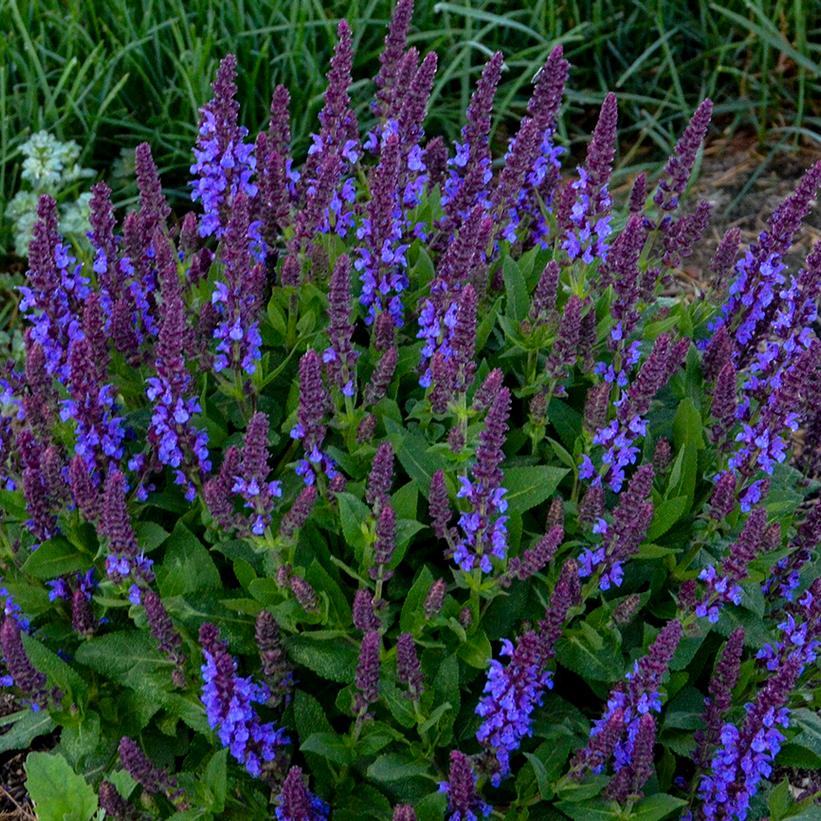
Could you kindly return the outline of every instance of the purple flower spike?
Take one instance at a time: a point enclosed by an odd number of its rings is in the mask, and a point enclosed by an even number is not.
[[[607,190],[615,154],[615,142],[617,119],[617,104],[615,95],[609,92],[602,105],[597,123],[588,149],[584,167],[578,169],[579,177],[566,192],[567,204],[559,203],[559,212],[569,205],[565,228],[567,233],[562,245],[571,260],[579,258],[587,265],[598,259],[605,262],[609,249],[611,199]],[[565,221],[560,213],[559,224],[563,225]]]
[[[741,238],[741,230],[737,227],[732,227],[723,235],[708,267],[710,271],[714,274],[716,281],[722,283],[730,273],[735,263]]]
[[[174,483],[184,487],[186,499],[192,502],[196,495],[195,479],[199,480],[211,467],[207,444],[208,439],[206,431],[194,427],[192,417],[201,412],[199,400],[192,392],[192,382],[184,357],[190,337],[178,281],[176,277],[164,283],[163,298],[164,302],[162,323],[155,351],[156,376],[147,378],[146,396],[154,405],[147,438],[153,447],[159,463],[170,467],[174,473]]]
[[[144,556],[138,545],[127,507],[126,498],[127,485],[124,475],[115,469],[109,472],[105,483],[99,528],[101,535],[108,541],[108,554],[106,560],[106,571],[109,578],[118,583],[128,580],[141,580],[148,583],[153,581],[152,561]]]
[[[564,530],[562,525],[554,525],[547,534],[540,538],[533,547],[526,549],[521,556],[514,557],[509,561],[507,571],[500,580],[502,584],[508,585],[513,578],[523,581],[544,570],[553,558],[559,547],[564,536]]]
[[[636,739],[642,715],[661,710],[661,683],[681,639],[682,633],[681,622],[675,620],[668,623],[661,629],[645,655],[634,663],[633,669],[611,691],[604,714],[593,725],[587,747],[578,753],[574,759],[577,775],[587,767],[597,774],[604,769],[611,752],[614,756],[614,768],[616,772],[635,763],[634,755]],[[618,735],[616,743],[612,743],[612,735]]]
[[[366,589],[359,589],[355,595],[352,609],[353,613],[353,622],[355,627],[364,633],[380,629],[381,624],[374,611],[372,595]]]
[[[150,146],[146,143],[140,143],[135,150],[135,173],[140,196],[140,216],[143,222],[143,228],[150,237],[158,227],[164,228],[168,219],[171,214],[171,210],[164,196],[158,170],[152,156]]]
[[[382,506],[376,525],[376,538],[374,546],[374,565],[369,571],[371,578],[380,582],[389,580],[393,574],[389,567],[396,545],[396,513],[389,503]]]
[[[238,123],[239,105],[236,99],[236,57],[230,53],[221,62],[212,89],[213,99],[202,108],[197,143],[194,153],[195,161],[190,170],[197,177],[192,183],[192,200],[202,202],[203,212],[199,227],[199,236],[222,235],[236,196],[241,192],[250,197],[256,196],[257,188],[251,181],[256,165],[253,144],[244,142],[249,132]]]
[[[357,692],[354,702],[354,709],[359,716],[366,717],[369,707],[379,699],[380,658],[381,638],[379,630],[371,630],[366,633],[361,642],[359,658],[355,680]]]
[[[417,817],[415,812],[411,805],[407,804],[402,804],[395,807],[392,818],[392,821],[417,821]]]
[[[523,738],[531,734],[531,716],[534,709],[541,704],[545,690],[552,688],[552,673],[544,668],[555,652],[555,643],[561,634],[570,607],[578,603],[580,592],[577,567],[574,561],[568,560],[563,567],[543,620],[539,624],[539,630],[530,630],[520,636],[515,647],[507,639],[503,640],[501,654],[511,658],[506,667],[496,660],[491,660],[487,681],[476,712],[484,719],[477,733],[477,740],[496,757],[491,782],[497,786],[510,772],[510,755],[518,749]]]
[[[412,634],[405,631],[398,637],[396,651],[397,679],[408,688],[408,697],[415,701],[421,697],[424,687],[423,675]]]
[[[255,624],[255,639],[259,655],[262,675],[269,690],[269,696],[268,705],[274,708],[289,702],[293,683],[293,675],[290,664],[285,651],[279,627],[273,615],[268,610],[263,610],[258,614]]]
[[[398,359],[398,349],[390,346],[382,355],[371,377],[365,392],[365,405],[374,406],[386,396],[394,375]]]
[[[16,616],[7,614],[0,626],[0,647],[6,668],[16,687],[39,708],[45,703],[45,691],[47,682],[45,675],[34,668],[27,655],[21,639],[21,626]]]
[[[400,295],[408,286],[406,252],[409,244],[403,242],[403,221],[399,189],[401,169],[401,140],[397,133],[386,131],[382,141],[379,163],[372,169],[369,179],[370,198],[366,216],[357,232],[358,239],[366,241],[357,250],[357,257],[354,266],[359,273],[362,286],[360,301],[367,309],[366,323],[373,324],[381,313],[387,312],[398,329],[403,325],[403,310]]]
[[[229,653],[227,647],[219,638],[219,633],[215,625],[205,624],[200,628],[199,637],[205,660],[202,669],[203,678],[202,701],[205,706],[209,725],[216,730],[220,741],[253,777],[259,777],[276,760],[287,740],[282,730],[269,723],[261,723],[252,705],[256,703],[265,704],[270,696],[267,688],[252,681],[250,677],[238,676],[236,662]]]
[[[443,579],[437,579],[431,586],[426,597],[423,609],[424,609],[425,617],[429,620],[440,613],[443,606],[447,586]]]
[[[789,711],[785,706],[802,670],[802,662],[799,654],[793,654],[784,660],[764,685],[753,702],[746,705],[746,715],[741,725],[725,724],[720,731],[720,745],[713,756],[709,772],[702,777],[698,788],[702,817],[708,821],[727,818],[747,819],[751,799],[755,794],[762,779],[769,778],[773,762],[786,736],[780,729],[789,725]]]
[[[439,787],[440,791],[446,793],[448,798],[447,821],[476,821],[479,817],[488,817],[493,809],[479,797],[476,787],[477,777],[474,772],[470,759],[458,750],[454,750],[450,752],[449,781],[440,783]]]
[[[668,161],[654,197],[654,202],[664,211],[674,211],[678,206],[680,197],[684,191],[689,180],[698,150],[701,146],[710,123],[713,106],[711,99],[705,99],[698,106]]]
[[[282,518],[279,532],[282,537],[287,540],[293,539],[294,535],[304,526],[310,515],[316,501],[317,492],[314,484],[304,487],[290,509]]]
[[[445,211],[443,227],[451,232],[468,216],[477,204],[485,206],[487,202],[487,187],[492,177],[489,135],[491,124],[493,102],[502,71],[504,60],[501,52],[495,52],[486,64],[470,100],[466,118],[466,123],[461,132],[461,140],[455,143],[455,156],[448,161],[450,172],[442,193],[442,201]]]
[[[384,442],[379,445],[374,456],[368,480],[366,492],[366,500],[373,509],[375,515],[379,516],[379,510],[390,501],[390,490],[393,479],[394,463],[394,455],[392,447],[389,442]]]
[[[507,526],[505,490],[501,485],[502,478],[501,463],[504,459],[503,446],[505,441],[511,398],[507,388],[500,388],[488,413],[480,437],[471,479],[467,475],[460,477],[461,487],[456,496],[468,500],[468,510],[461,513],[458,523],[461,530],[453,555],[456,564],[465,572],[479,566],[484,574],[492,571],[491,555],[504,561],[507,551]]]
[[[185,808],[181,792],[177,787],[176,781],[163,769],[156,766],[142,751],[135,741],[127,736],[120,739],[118,751],[121,764],[125,770],[143,789],[147,793],[153,795],[164,794],[181,809]]]
[[[110,817],[118,821],[126,821],[132,817],[131,809],[127,801],[122,797],[113,783],[107,780],[103,780],[100,784],[98,794],[99,806],[106,812],[106,817]]]
[[[696,731],[695,738],[697,746],[693,758],[697,766],[703,769],[708,766],[712,757],[712,750],[719,741],[720,733],[725,715],[732,705],[732,691],[738,679],[744,640],[744,629],[739,627],[731,633],[716,664],[708,688],[709,696],[705,698],[705,709],[701,728]]]
[[[306,458],[298,462],[296,470],[307,486],[315,483],[317,471],[325,474],[330,481],[337,475],[335,463],[320,450],[327,430],[324,421],[329,402],[322,378],[322,362],[315,350],[310,350],[300,358],[299,373],[300,383],[299,404],[297,414],[297,423],[291,431],[291,438],[302,441]]]
[[[221,244],[224,279],[216,282],[211,300],[220,318],[212,334],[217,343],[214,369],[217,373],[230,368],[252,376],[261,357],[262,340],[259,327],[258,315],[262,304],[265,276],[262,260],[265,256],[260,245],[259,224],[250,222],[250,202],[245,193],[240,191],[233,200]]]
[[[282,788],[278,800],[278,805],[275,811],[275,816],[278,821],[325,821],[329,816],[330,809],[327,803],[311,793],[308,789],[301,768],[297,766],[292,766],[282,784]]]
[[[330,280],[328,292],[328,333],[330,344],[323,354],[323,360],[331,378],[345,396],[352,396],[356,388],[354,367],[358,356],[351,343],[354,328],[351,318],[350,258],[343,254],[337,259]]]
[[[408,32],[413,13],[414,0],[398,0],[395,6],[384,42],[384,48],[380,56],[380,68],[375,79],[376,95],[373,105],[374,114],[380,119],[385,120],[396,110],[394,100],[402,95],[404,89],[396,83],[400,63],[405,52]]]
[[[653,772],[653,751],[656,735],[656,722],[651,714],[645,713],[640,718],[633,746],[632,758],[629,765],[619,770],[609,784],[605,792],[606,796],[620,803],[626,801],[628,797],[640,797],[642,788]]]
[[[186,660],[182,647],[182,638],[173,623],[159,595],[154,591],[149,589],[144,592],[142,599],[150,631],[156,642],[159,649],[176,666],[171,676],[177,687],[185,687],[184,667]]]
[[[695,607],[695,612],[699,617],[706,618],[712,623],[717,623],[721,607],[728,602],[739,605],[742,599],[741,582],[746,578],[749,564],[767,544],[767,514],[763,508],[757,508],[750,514],[740,535],[730,548],[729,552],[718,571],[712,564],[700,572],[699,578],[707,584],[705,594]]]

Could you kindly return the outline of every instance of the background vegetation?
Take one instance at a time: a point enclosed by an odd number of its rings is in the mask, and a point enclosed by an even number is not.
[[[19,176],[19,146],[33,132],[44,128],[63,140],[75,139],[82,147],[81,163],[102,170],[142,140],[150,139],[162,172],[178,197],[183,197],[199,108],[209,97],[209,85],[219,59],[230,50],[238,55],[244,120],[253,132],[266,117],[269,90],[276,81],[286,84],[294,94],[293,125],[297,155],[304,147],[318,109],[337,19],[346,16],[356,34],[356,77],[370,76],[374,72],[391,7],[390,0],[297,0],[266,2],[237,0],[0,0],[0,135],[0,206],[16,192]],[[491,51],[503,48],[508,63],[495,115],[502,123],[521,113],[533,75],[553,44],[562,41],[573,67],[565,138],[571,141],[590,132],[590,115],[606,89],[618,92],[622,114],[622,167],[669,149],[698,100],[709,94],[716,102],[716,123],[730,132],[741,127],[772,135],[783,145],[819,140],[821,85],[821,21],[808,0],[732,0],[722,4],[681,0],[514,0],[464,0],[460,3],[417,0],[411,42],[443,56],[432,102],[428,131],[455,135],[477,73]],[[360,113],[365,117],[370,84],[362,80],[355,90]]]

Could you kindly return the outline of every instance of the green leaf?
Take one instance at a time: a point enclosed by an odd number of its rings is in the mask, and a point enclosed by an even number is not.
[[[623,818],[615,802],[605,802],[600,799],[591,799],[586,801],[575,802],[571,800],[565,800],[557,802],[556,806],[573,821],[606,821]]]
[[[665,793],[656,793],[640,801],[633,809],[630,818],[639,821],[659,821],[683,806],[687,803],[684,799],[678,798]]]
[[[557,659],[564,666],[586,679],[597,681],[609,682],[617,680],[622,674],[620,650],[620,637],[617,630],[607,629],[603,635],[585,622],[581,622],[577,628],[565,631],[565,636],[557,643]]]
[[[88,711],[82,719],[65,725],[62,730],[60,738],[60,747],[66,754],[71,765],[79,769],[82,758],[94,754],[100,746],[101,730],[101,723],[99,714],[94,711]]]
[[[157,580],[160,591],[164,598],[183,595],[205,590],[218,590],[221,586],[219,573],[208,551],[190,530],[179,522],[166,542],[165,555],[162,563],[157,569]]]
[[[466,642],[461,645],[457,652],[459,657],[472,667],[482,670],[487,669],[490,660],[492,656],[492,650],[490,642],[484,632],[477,632]]]
[[[423,762],[416,760],[413,756],[401,753],[388,753],[377,758],[367,769],[367,777],[375,781],[383,782],[402,781],[428,773],[428,766]]]
[[[554,492],[563,478],[569,471],[564,468],[545,466],[511,467],[504,472],[504,486],[507,491],[505,498],[508,504],[508,510],[512,513],[522,513],[542,503]]]
[[[77,547],[62,537],[58,536],[45,542],[33,553],[29,556],[22,568],[24,572],[36,578],[44,580],[52,579],[73,572],[87,569],[90,562],[90,556],[86,553],[80,552]]]
[[[688,497],[684,495],[665,500],[655,507],[653,519],[647,534],[646,539],[652,542],[667,531],[689,510]]]
[[[401,426],[386,418],[385,423],[389,433],[389,437],[400,463],[425,497],[427,497],[432,475],[438,470],[447,468],[447,464],[443,457],[433,451],[425,437],[417,431],[406,431]]]
[[[529,305],[527,286],[521,269],[511,256],[506,256],[503,261],[503,275],[507,299],[505,314],[511,319],[518,322],[526,317]]]
[[[33,739],[50,732],[55,726],[48,712],[42,710],[35,712],[29,708],[20,712],[5,716],[0,721],[0,726],[11,724],[11,728],[0,736],[0,754],[12,750],[26,749]]]
[[[318,732],[310,735],[300,746],[301,751],[314,753],[328,760],[341,765],[348,765],[353,763],[355,757],[354,752],[346,743],[344,738],[332,732]]]
[[[339,493],[335,495],[339,503],[339,515],[343,533],[346,543],[354,549],[357,559],[361,561],[362,552],[366,546],[367,540],[362,524],[368,521],[372,515],[370,510],[361,500],[349,493]]]
[[[288,655],[297,663],[303,665],[323,678],[340,683],[348,684],[353,682],[357,660],[357,651],[353,646],[345,642],[325,640],[318,640],[308,635],[290,637],[287,641]]]
[[[82,677],[69,665],[34,637],[26,633],[22,633],[21,638],[26,652],[35,668],[46,675],[50,683],[80,699],[87,694],[88,686]]]
[[[213,754],[204,773],[205,782],[213,797],[213,802],[210,808],[212,812],[223,812],[227,793],[227,761],[228,749],[224,748]]]
[[[770,791],[767,801],[767,805],[770,812],[771,821],[781,821],[787,816],[792,803],[790,792],[789,780],[785,777],[779,784]]]
[[[151,521],[143,521],[135,523],[134,528],[138,543],[144,552],[148,553],[153,551],[165,542],[169,535],[167,531],[159,525]]]
[[[26,788],[34,804],[39,821],[87,821],[96,813],[98,806],[97,797],[93,789],[82,776],[75,773],[63,756],[55,753],[32,752],[27,757],[25,767],[27,775]]]
[[[400,618],[400,628],[402,632],[415,632],[425,623],[424,603],[434,579],[432,574],[427,565],[423,565],[422,569],[414,582],[403,603]]]

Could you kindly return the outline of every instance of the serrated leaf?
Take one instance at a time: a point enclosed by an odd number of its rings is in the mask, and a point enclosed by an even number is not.
[[[0,721],[0,726],[11,724],[10,729],[0,735],[0,754],[12,750],[26,749],[34,739],[51,731],[55,725],[51,717],[47,711],[41,710],[36,712],[30,709],[4,717]]]
[[[36,578],[44,580],[51,579],[77,571],[87,570],[91,562],[91,556],[80,551],[63,537],[57,536],[41,544],[39,548],[29,556],[22,568],[24,572]]]
[[[213,797],[211,812],[223,812],[227,791],[227,761],[228,749],[224,748],[214,753],[205,770],[204,779]]]
[[[355,756],[354,751],[346,744],[344,739],[332,732],[318,732],[310,735],[300,746],[301,751],[314,753],[337,764],[346,765],[353,763]]]
[[[403,602],[400,618],[400,627],[403,632],[413,632],[425,622],[424,603],[434,580],[433,576],[428,567],[424,565]]]
[[[208,551],[190,530],[179,522],[166,542],[164,559],[156,572],[159,589],[164,598],[183,595],[206,590],[216,590],[222,586],[218,570]]]
[[[339,641],[317,640],[308,635],[291,637],[286,643],[288,655],[297,663],[303,665],[323,678],[339,683],[348,684],[353,682],[357,659],[357,652],[353,646]]]
[[[400,426],[390,420],[385,421],[389,434],[389,438],[399,461],[409,476],[416,484],[422,494],[427,498],[432,476],[437,470],[446,468],[447,464],[443,457],[433,450],[424,436],[416,431],[406,431]]]
[[[563,478],[569,471],[564,468],[545,466],[509,467],[504,473],[504,486],[506,490],[505,499],[508,504],[508,510],[512,513],[523,513],[545,501],[556,489]]]
[[[637,821],[659,821],[683,806],[687,803],[684,799],[678,798],[665,793],[656,793],[641,800],[632,810],[631,819],[637,819]]]
[[[398,753],[388,753],[377,758],[367,769],[367,777],[376,781],[385,782],[402,781],[428,773],[428,766],[409,755]]]
[[[529,305],[529,300],[526,282],[521,269],[511,256],[505,256],[502,267],[507,300],[505,312],[507,317],[514,321],[519,322],[526,317]]]
[[[27,757],[25,767],[27,775],[26,788],[34,804],[39,821],[87,821],[96,813],[98,805],[97,797],[93,789],[82,776],[75,773],[63,756],[55,753],[32,752]]]
[[[665,500],[655,507],[653,519],[647,534],[646,539],[651,542],[668,531],[689,509],[688,500],[687,495]]]

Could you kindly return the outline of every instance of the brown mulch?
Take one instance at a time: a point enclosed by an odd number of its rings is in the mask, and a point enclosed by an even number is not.
[[[25,773],[23,767],[28,750],[19,752],[12,751],[0,754],[0,821],[31,821],[36,818],[26,792],[25,785]],[[0,694],[0,716],[8,715],[20,709],[14,698],[8,694]]]
[[[821,148],[803,148],[792,153],[782,150],[771,154],[766,146],[759,146],[752,136],[739,135],[730,140],[715,140],[706,147],[697,180],[688,193],[687,210],[693,210],[697,202],[702,199],[712,203],[711,225],[704,239],[686,260],[677,285],[692,297],[700,297],[711,290],[711,283],[707,281],[704,272],[721,237],[731,226],[740,228],[742,236],[742,250],[755,240],[778,205],[790,194],[805,171],[821,158]],[[817,204],[799,231],[786,261],[794,272],[800,268],[811,247],[821,240],[821,215]]]

